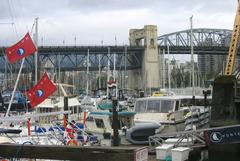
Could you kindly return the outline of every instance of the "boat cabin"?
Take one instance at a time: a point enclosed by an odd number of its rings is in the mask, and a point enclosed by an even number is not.
[[[103,138],[103,134],[105,133],[109,133],[111,134],[113,133],[112,126],[113,119],[112,118],[112,112],[102,111],[96,111],[94,112],[90,112],[86,120],[86,131],[93,134],[97,135],[99,139]],[[122,112],[118,112],[118,117],[119,133],[120,135],[123,134],[124,129],[127,129],[133,126],[134,124],[134,115],[136,114],[135,112],[121,111]]]
[[[182,120],[185,115],[189,112],[189,107],[194,106],[203,106],[204,108],[204,98],[201,96],[196,96],[194,101],[193,102],[192,96],[162,96],[158,97],[156,96],[154,97],[146,97],[137,99],[135,103],[134,110],[136,112],[135,121],[138,122],[143,122],[154,121],[158,123],[162,123],[166,121],[178,121]]]

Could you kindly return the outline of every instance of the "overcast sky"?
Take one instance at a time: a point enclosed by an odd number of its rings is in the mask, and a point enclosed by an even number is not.
[[[160,35],[187,29],[189,28],[189,17],[193,15],[194,28],[213,28],[232,29],[235,14],[237,6],[237,0],[0,0],[0,47],[14,43],[27,32],[31,30],[35,17],[39,17],[39,45],[63,45],[63,41],[67,45],[75,45],[74,37],[76,36],[76,41],[77,45],[101,45],[101,41],[105,45],[114,45],[116,36],[118,45],[128,44],[128,33],[130,28],[141,28],[147,24],[158,25],[158,35]],[[2,24],[14,22],[15,25],[7,24]]]

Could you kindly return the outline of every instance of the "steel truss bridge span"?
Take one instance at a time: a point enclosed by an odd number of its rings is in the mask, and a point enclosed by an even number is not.
[[[232,31],[231,30],[223,29],[213,29],[201,28],[197,28],[192,30],[193,36],[194,54],[200,55],[205,54],[226,55],[228,51]],[[190,48],[190,44],[191,30],[190,29],[171,33],[162,35],[158,37],[158,43],[161,48],[167,50],[167,46],[169,46],[170,50],[170,54],[190,54],[191,49]]]
[[[143,55],[145,48],[144,46],[39,46],[38,49],[39,63],[41,67],[47,70],[55,69],[59,69],[59,67],[61,71],[87,71],[87,56],[89,50],[89,71],[99,71],[99,61],[101,70],[105,70],[108,65],[108,59],[110,62],[110,68],[112,71],[114,62],[114,54],[116,54],[116,70],[126,70],[141,69],[143,60]],[[193,29],[193,34],[194,54],[201,55],[207,54],[216,55],[227,55],[231,36],[231,30],[221,29]],[[158,47],[161,51],[163,49],[167,50],[167,46],[169,46],[170,54],[190,54],[190,30],[184,30],[182,31],[176,32],[159,36],[158,39]],[[0,56],[0,71],[2,72],[6,71],[5,68],[6,64],[8,66],[8,70],[11,68],[17,70],[12,70],[12,72],[17,72],[20,65],[19,62],[12,65],[7,64],[3,55],[4,48],[2,47],[2,52]],[[34,62],[34,56],[29,56],[26,60],[24,65],[23,72],[33,72],[35,67]]]
[[[110,64],[110,68],[112,71],[114,64],[114,54],[116,59],[116,70],[127,70],[140,69],[142,65],[142,58],[144,50],[144,47],[124,46],[43,46],[39,46],[38,49],[38,66],[40,66],[46,70],[56,69],[60,69],[62,71],[87,71],[87,58],[89,53],[89,71],[98,71],[100,63],[100,70],[107,70],[108,62],[109,60]],[[32,55],[27,57],[23,68],[23,72],[33,72],[35,67],[34,62],[34,56]],[[5,70],[6,62],[2,52],[0,59],[0,71],[4,72]],[[20,61],[11,65],[7,64],[9,70],[13,66],[16,70],[20,65]],[[1,49],[4,51],[4,48]],[[17,71],[12,72],[18,72]]]

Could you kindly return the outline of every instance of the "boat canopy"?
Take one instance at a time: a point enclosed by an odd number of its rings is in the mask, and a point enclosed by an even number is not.
[[[118,116],[122,116],[120,117],[127,116],[125,117],[129,116],[133,116],[137,113],[136,112],[124,111],[120,111],[122,112],[118,112]],[[105,115],[112,116],[112,112],[98,111],[94,111],[96,112],[90,112],[89,116],[90,115]]]
[[[18,129],[10,129],[0,128],[0,133],[7,133],[14,134],[18,134],[22,132],[22,130]]]
[[[106,101],[103,102],[98,104],[97,107],[98,109],[103,110],[107,110],[112,109],[112,102]]]

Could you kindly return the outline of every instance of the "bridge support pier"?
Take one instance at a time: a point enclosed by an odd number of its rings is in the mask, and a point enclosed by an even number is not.
[[[142,89],[158,88],[160,87],[159,68],[159,59],[158,55],[157,38],[157,26],[153,25],[145,25],[143,29],[130,29],[129,34],[130,47],[131,46],[144,46],[145,48],[142,65],[141,75]],[[133,78],[131,79],[139,79],[137,78],[131,77]],[[130,82],[134,83],[134,80],[130,81]]]

